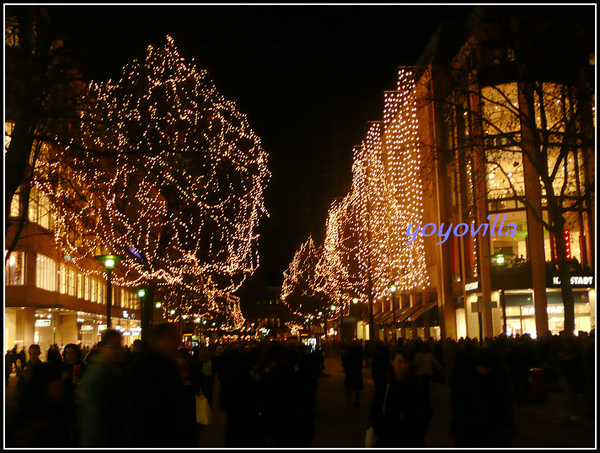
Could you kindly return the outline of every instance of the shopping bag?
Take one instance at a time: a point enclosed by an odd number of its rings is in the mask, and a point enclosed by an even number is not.
[[[373,427],[371,427],[367,430],[365,438],[365,448],[374,448],[376,444],[376,438]]]
[[[211,410],[209,405],[208,400],[201,392],[196,395],[196,417],[197,423],[204,425],[210,425],[212,422],[212,417]]]

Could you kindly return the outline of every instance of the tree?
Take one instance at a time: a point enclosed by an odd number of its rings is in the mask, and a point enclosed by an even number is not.
[[[284,273],[284,279],[281,290],[280,299],[290,310],[291,312],[299,318],[308,318],[323,309],[327,306],[328,300],[325,294],[317,288],[317,267],[320,261],[322,254],[322,250],[316,248],[311,235],[307,240],[301,244],[288,268]]]
[[[154,294],[162,288],[177,287],[207,297],[234,293],[258,265],[257,235],[256,229],[261,218],[267,214],[263,202],[263,191],[270,175],[266,167],[267,155],[244,115],[237,111],[234,103],[223,98],[215,88],[206,71],[197,71],[194,65],[180,56],[171,37],[167,37],[165,47],[149,47],[145,59],[132,61],[124,67],[122,78],[117,82],[91,83],[85,97],[88,106],[82,113],[81,142],[66,146],[61,153],[51,153],[37,168],[36,185],[50,197],[55,209],[55,237],[57,245],[72,257],[75,263],[105,251],[120,254],[125,258],[120,265],[124,272],[116,278],[116,283],[126,286],[142,285],[147,287],[146,305],[151,306]]]
[[[29,196],[32,171],[36,164],[41,147],[60,140],[66,143],[73,137],[73,132],[79,127],[78,111],[81,107],[80,101],[86,84],[74,64],[74,56],[65,33],[69,28],[69,20],[52,14],[48,7],[21,6],[10,6],[6,8],[5,23],[6,87],[5,109],[7,146],[5,152],[5,165],[10,171],[5,172],[5,235],[11,223],[10,216],[11,203],[18,190],[22,186],[23,213],[28,211]],[[6,257],[10,254],[18,240],[26,218],[25,213],[21,218]]]

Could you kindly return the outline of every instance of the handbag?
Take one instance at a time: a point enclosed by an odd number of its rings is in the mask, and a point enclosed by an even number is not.
[[[204,425],[210,425],[212,422],[212,415],[209,403],[207,398],[200,392],[195,395],[196,403],[196,419],[197,423]]]
[[[365,448],[374,448],[377,442],[374,431],[373,427],[372,426],[367,430],[365,438]]]
[[[375,429],[371,426],[367,431],[365,437],[365,448],[373,448],[375,447],[377,443],[377,439],[374,430]],[[382,412],[382,414],[385,414],[385,407],[387,402],[387,398],[389,389],[389,385],[388,383],[386,390]]]

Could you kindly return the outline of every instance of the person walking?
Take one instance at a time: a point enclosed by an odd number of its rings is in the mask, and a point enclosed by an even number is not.
[[[342,346],[341,355],[341,360],[343,371],[345,375],[344,384],[347,402],[350,402],[352,392],[355,393],[354,407],[358,409],[359,405],[360,393],[363,389],[363,377],[362,373],[363,365],[363,355],[361,346],[351,345]]]
[[[429,396],[420,379],[413,372],[409,354],[404,350],[394,348],[391,357],[391,368],[386,375],[386,385],[376,388],[371,413],[372,425],[376,439],[376,448],[390,448],[407,447],[419,448],[425,446],[424,438],[430,424],[432,412]]]
[[[421,380],[426,390],[429,391],[430,386],[435,371],[442,371],[442,366],[435,357],[428,342],[423,342],[421,348],[415,355],[414,359],[415,373]]]
[[[504,448],[509,446],[510,440],[515,435],[515,428],[513,420],[511,391],[507,376],[502,367],[500,359],[496,353],[488,348],[484,348],[477,352],[465,372],[459,379],[451,397],[452,416],[451,425],[451,431],[456,438],[456,447],[461,448],[477,447],[482,448]]]
[[[137,415],[130,420],[128,433],[129,445],[135,448],[145,447],[160,448],[192,448],[197,447],[196,423],[195,414],[189,411],[189,392],[185,389],[184,380],[177,365],[178,353],[181,342],[179,327],[173,323],[162,323],[153,328],[148,350],[143,352],[143,357],[130,368],[127,378],[127,407]]]
[[[95,359],[87,368],[81,383],[81,401],[78,420],[80,439],[83,447],[125,447],[124,428],[124,412],[120,403],[125,396],[123,376],[124,361],[126,357],[121,342],[121,333],[114,330],[106,330],[98,347],[98,351]]]

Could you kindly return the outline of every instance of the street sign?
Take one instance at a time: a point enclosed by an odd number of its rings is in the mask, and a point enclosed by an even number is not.
[[[486,301],[483,305],[480,300],[479,302],[474,302],[471,304],[472,310],[473,313],[484,312],[485,309],[490,308],[497,308],[497,302],[495,301]]]

